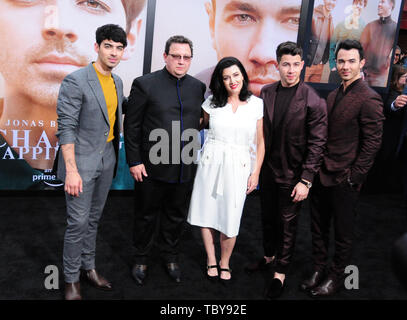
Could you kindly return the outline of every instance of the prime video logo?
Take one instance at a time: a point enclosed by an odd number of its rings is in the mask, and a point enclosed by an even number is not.
[[[53,187],[58,187],[63,185],[63,183],[60,183],[57,179],[56,175],[51,173],[51,170],[45,170],[45,172],[41,174],[34,174],[32,177],[32,181],[35,182],[42,181],[47,185]]]

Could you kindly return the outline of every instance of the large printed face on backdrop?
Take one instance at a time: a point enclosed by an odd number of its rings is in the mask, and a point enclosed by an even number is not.
[[[394,7],[393,2],[390,0],[379,0],[378,3],[378,15],[381,17],[386,17],[390,16]]]
[[[136,37],[140,28],[140,20],[132,17],[137,13],[135,6],[143,2],[136,0],[131,3],[115,0],[0,0],[0,42],[2,46],[0,53],[0,72],[4,79],[4,98],[0,103],[0,128],[2,136],[18,155],[18,159],[24,159],[32,167],[38,169],[51,169],[57,147],[56,128],[56,103],[61,82],[66,75],[88,64],[97,57],[94,48],[96,28],[109,23],[117,24],[128,31],[128,46],[123,59],[127,58],[134,49]],[[128,6],[132,16],[130,25],[126,23],[126,14],[124,5]],[[5,144],[3,144],[0,153],[4,157]],[[11,151],[7,149],[7,157],[11,159]]]
[[[324,0],[323,3],[324,1],[324,6],[327,11],[330,12],[335,8],[337,0]]]
[[[274,82],[280,79],[277,67],[276,48],[282,42],[290,40],[296,42],[299,25],[301,5],[302,0],[212,0],[204,4],[209,17],[209,24],[213,47],[216,51],[218,60],[227,56],[233,56],[239,59],[247,71],[250,81],[249,89],[258,96],[262,87],[266,84]]]
[[[353,16],[357,18],[361,16],[362,11],[366,4],[364,1],[365,0],[357,0],[352,3],[352,12]]]
[[[88,64],[94,55],[95,30],[100,26],[107,23],[114,23],[126,28],[126,17],[122,2],[115,0],[94,1],[52,0],[0,0],[0,41],[3,45],[0,55],[0,73],[4,76],[6,87],[6,94],[24,96],[39,104],[55,104],[60,84],[63,78],[69,73]]]

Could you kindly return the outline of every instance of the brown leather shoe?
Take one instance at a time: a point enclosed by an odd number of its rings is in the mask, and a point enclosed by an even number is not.
[[[74,282],[76,283],[65,283],[65,300],[82,300],[82,298],[80,292],[80,283],[78,282]]]
[[[303,281],[300,285],[300,290],[305,292],[310,290],[314,288],[320,284],[321,283],[325,276],[325,272],[321,271],[314,271],[311,276]]]
[[[323,281],[317,286],[313,289],[311,289],[310,294],[313,297],[322,297],[331,296],[336,293],[342,288],[343,284],[344,284],[343,279],[338,279],[334,277],[330,276],[327,276],[324,281]]]
[[[108,281],[103,277],[97,273],[95,269],[90,269],[92,270],[87,270],[82,273],[84,278],[93,286],[98,289],[109,291],[113,290],[111,283]]]

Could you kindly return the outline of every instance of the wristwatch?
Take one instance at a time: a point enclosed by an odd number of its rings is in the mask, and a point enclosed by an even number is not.
[[[347,181],[350,187],[354,187],[356,184],[351,181],[350,176],[347,178]]]
[[[312,187],[312,183],[310,182],[305,181],[305,180],[301,179],[300,182],[303,184],[309,189]]]

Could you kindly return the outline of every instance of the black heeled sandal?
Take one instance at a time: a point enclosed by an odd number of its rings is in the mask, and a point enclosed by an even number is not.
[[[219,277],[219,272],[218,270],[218,275],[212,276],[210,276],[207,272],[209,269],[216,268],[218,269],[218,265],[210,265],[212,266],[207,265],[206,276],[208,280],[213,281],[217,280]]]
[[[231,283],[232,278],[226,279],[221,278],[219,273],[219,279],[222,284],[226,286]],[[225,272],[229,272],[230,274],[232,273],[232,269],[228,268],[220,268],[220,274],[223,270]]]

